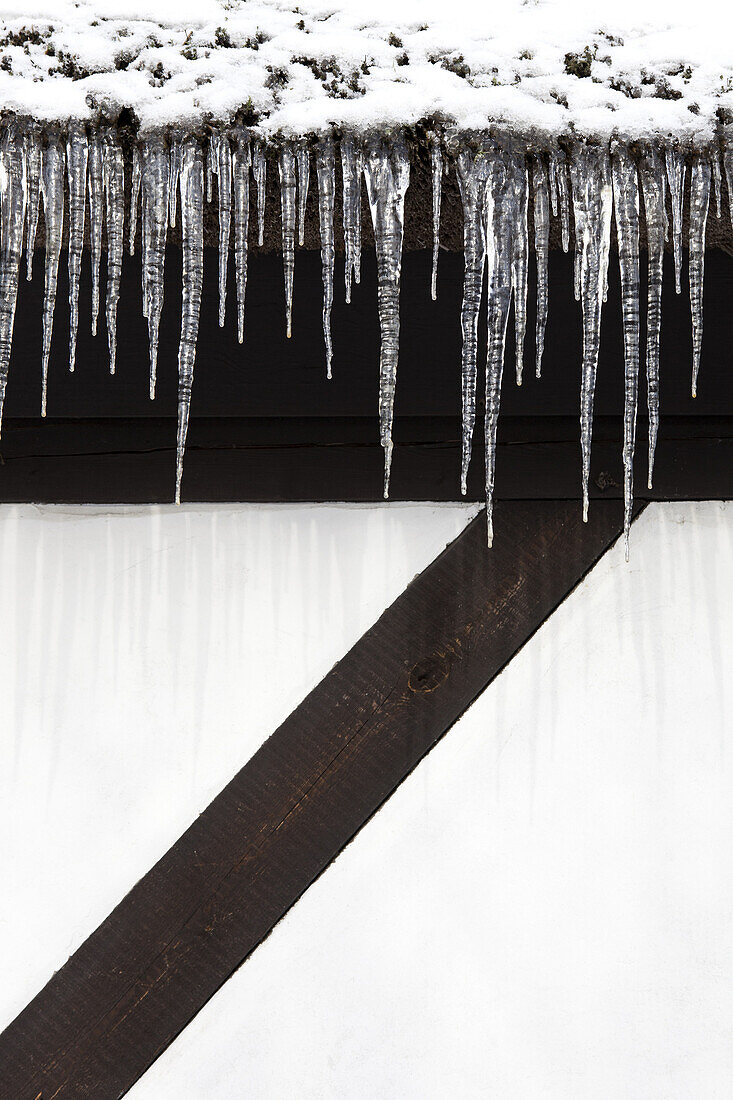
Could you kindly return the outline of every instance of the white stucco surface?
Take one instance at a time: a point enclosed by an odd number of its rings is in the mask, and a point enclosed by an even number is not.
[[[0,848],[0,1030],[15,1016],[312,688],[406,586],[464,526],[477,509],[471,506],[398,504],[386,506],[201,506],[134,508],[0,506]]]
[[[130,1092],[131,1100],[290,1100],[497,1098],[504,1100],[720,1100],[733,1094],[733,771],[731,652],[733,632],[733,506],[705,503],[652,505],[633,529],[631,563],[625,566],[621,545],[613,548],[250,959]]]

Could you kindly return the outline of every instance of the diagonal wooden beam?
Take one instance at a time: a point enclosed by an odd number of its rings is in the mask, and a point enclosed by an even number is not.
[[[526,502],[501,505],[494,550],[486,551],[484,516],[479,516],[406,590],[270,738],[163,858],[158,862],[0,1036],[0,1096],[15,1100],[56,1100],[84,1096],[107,1100],[122,1096],[265,937],[272,928],[594,564],[621,532],[621,509],[617,503],[602,501],[593,504],[589,524],[582,524],[578,503]]]

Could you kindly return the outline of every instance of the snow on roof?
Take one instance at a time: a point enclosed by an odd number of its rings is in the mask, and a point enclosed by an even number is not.
[[[727,13],[697,4],[687,8],[655,0],[616,4],[600,18],[577,0],[505,0],[496,7],[464,1],[375,0],[369,4],[318,0],[180,0],[19,0],[0,11],[0,98],[6,111],[48,122],[118,117],[123,110],[132,111],[143,132],[171,124],[190,128],[242,118],[266,136],[318,133],[332,126],[356,130],[439,120],[462,131],[485,128],[491,122],[536,141],[574,135],[596,138],[676,138],[692,146],[709,142],[720,123],[733,118],[733,63]]]

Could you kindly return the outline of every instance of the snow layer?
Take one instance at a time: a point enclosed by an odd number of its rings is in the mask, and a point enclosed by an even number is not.
[[[318,133],[332,126],[354,130],[439,120],[460,130],[485,129],[488,122],[543,139],[565,135],[679,138],[692,145],[709,142],[718,124],[733,118],[733,57],[729,49],[732,14],[708,3],[691,7],[657,0],[609,5],[602,16],[577,0],[506,0],[496,7],[463,0],[446,5],[435,0],[377,0],[366,7],[351,0],[302,0],[298,7],[285,0],[165,0],[19,0],[3,7],[0,40],[0,97],[6,110],[46,121],[116,117],[125,109],[133,113],[143,131],[176,124],[189,128],[239,119],[256,125],[264,136]]]

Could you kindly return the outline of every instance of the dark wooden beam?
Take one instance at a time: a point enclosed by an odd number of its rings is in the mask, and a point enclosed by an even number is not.
[[[495,549],[487,551],[484,516],[480,516],[408,588],[272,736],[222,792],[0,1036],[0,1095],[13,1100],[60,1100],[84,1096],[107,1100],[122,1096],[244,960],[592,566],[620,533],[619,506],[597,501],[585,526],[575,503],[502,504],[497,508]]]

